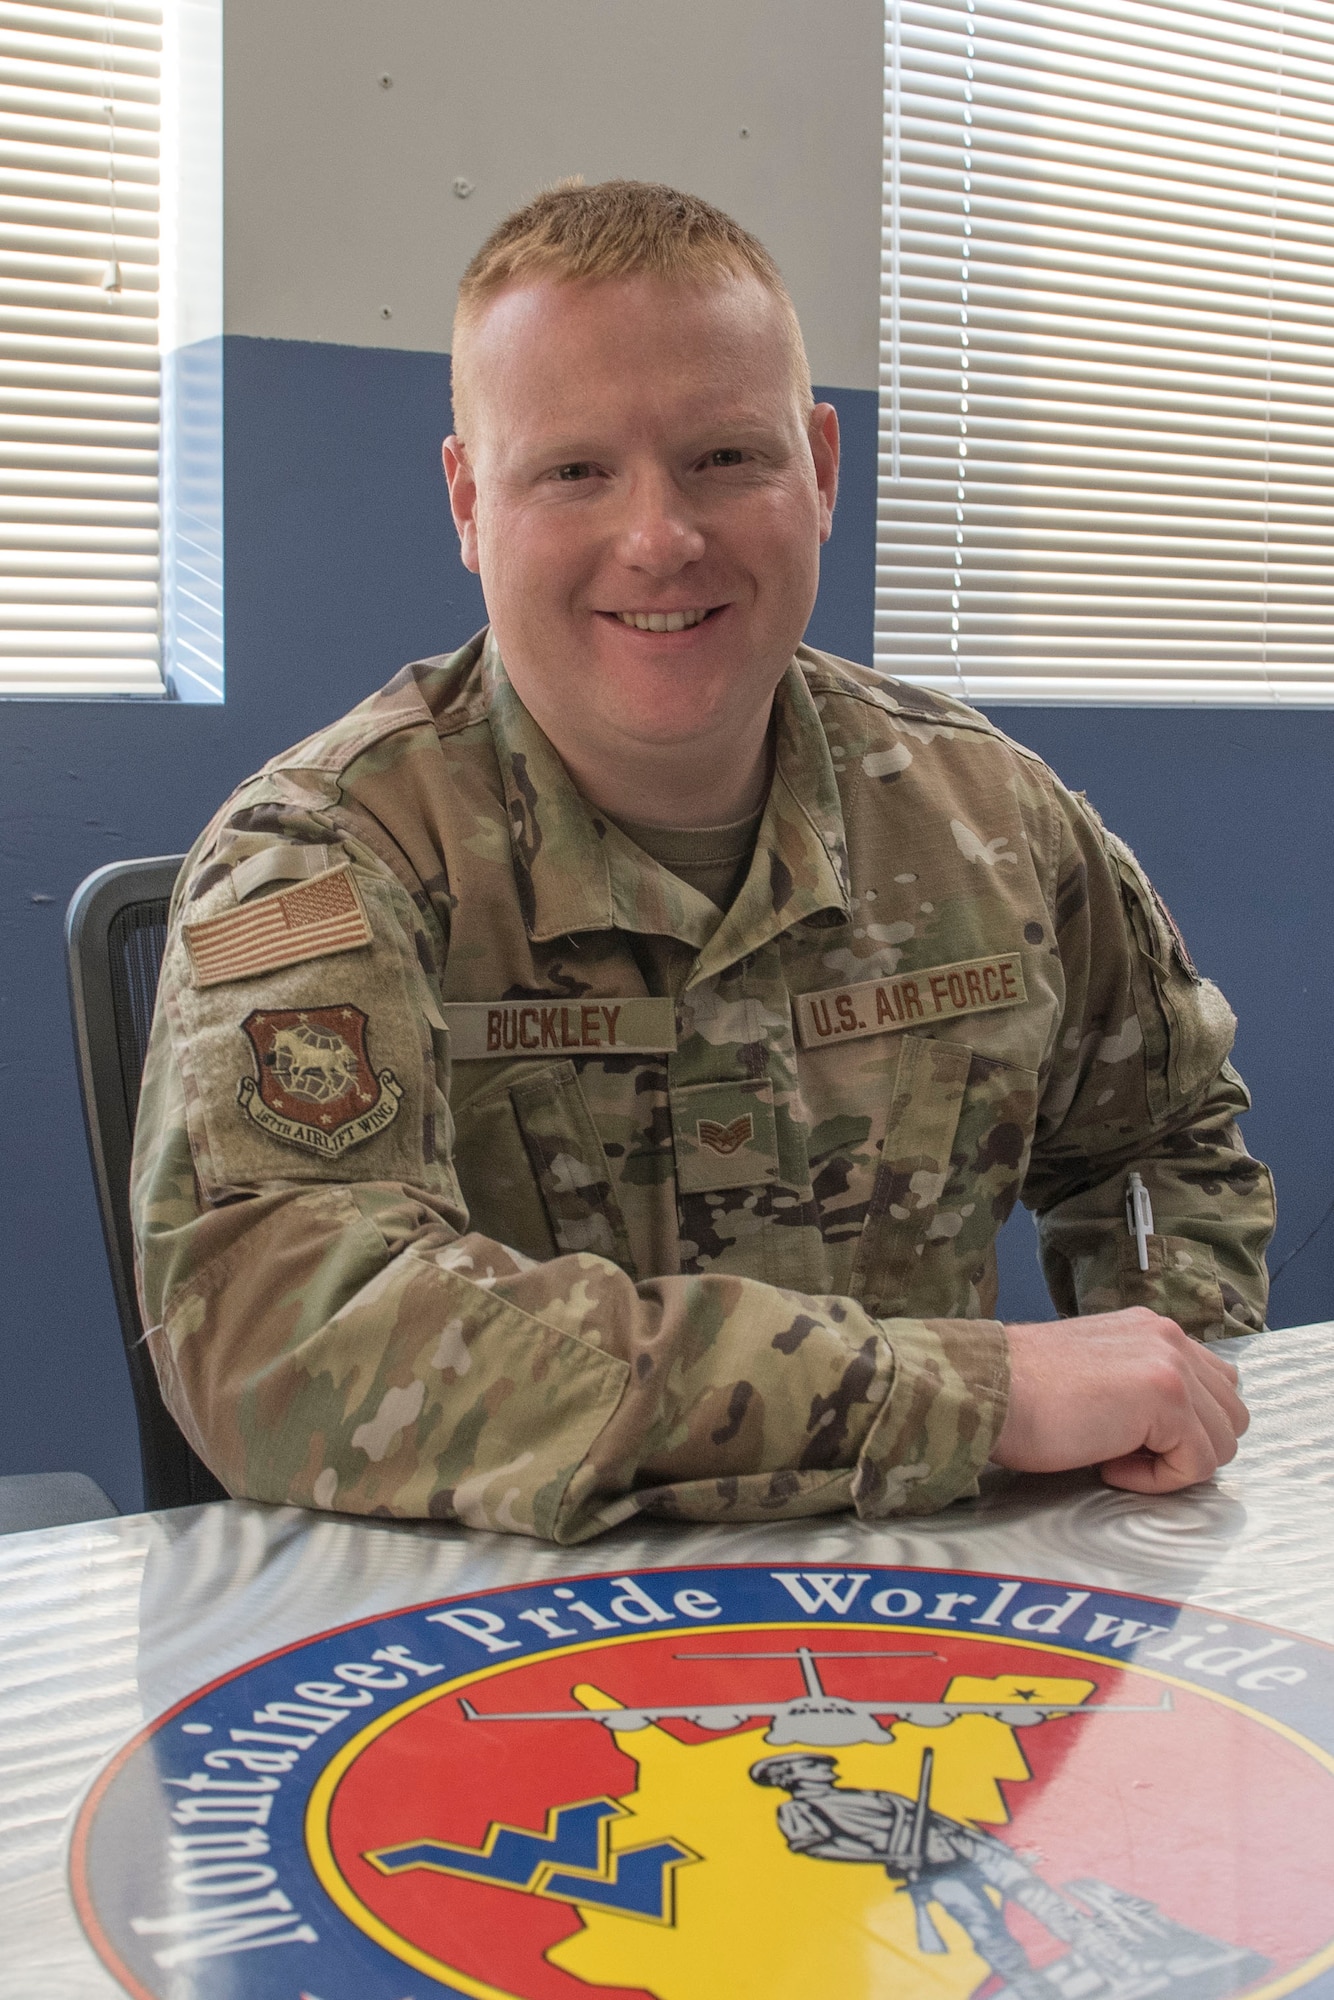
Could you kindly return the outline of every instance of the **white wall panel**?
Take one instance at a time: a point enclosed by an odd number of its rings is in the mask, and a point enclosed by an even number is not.
[[[762,237],[784,269],[806,332],[815,380],[858,389],[877,385],[882,9],[878,0],[226,0],[226,331],[246,335],[446,351],[456,285],[467,260],[495,222],[543,184],[578,171],[591,181],[618,174],[669,181],[719,203]],[[473,185],[464,199],[452,191],[458,179]]]

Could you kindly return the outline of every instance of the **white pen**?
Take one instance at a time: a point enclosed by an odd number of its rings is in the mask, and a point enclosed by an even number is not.
[[[1129,1174],[1125,1200],[1127,1227],[1136,1242],[1139,1269],[1145,1272],[1149,1270],[1148,1239],[1154,1230],[1154,1218],[1149,1194],[1138,1171],[1133,1171]]]

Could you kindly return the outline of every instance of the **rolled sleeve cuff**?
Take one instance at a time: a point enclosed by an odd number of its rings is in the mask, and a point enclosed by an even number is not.
[[[1005,1417],[1010,1382],[1008,1345],[1001,1324],[993,1320],[893,1320],[881,1324],[894,1355],[891,1388],[859,1454],[851,1495],[859,1517],[876,1521],[896,1513],[930,1513],[959,1498],[973,1496]]]

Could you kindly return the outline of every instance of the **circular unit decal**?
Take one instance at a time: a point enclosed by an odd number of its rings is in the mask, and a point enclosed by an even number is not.
[[[243,1667],[188,1698],[131,1742],[93,1785],[72,1842],[72,1890],[92,1944],[128,1991],[144,2000],[580,2000],[871,2000],[1192,2000],[1334,1994],[1334,1649],[1233,1617],[1060,1583],[919,1569],[719,1567],[598,1574],[438,1601],[323,1634]]]

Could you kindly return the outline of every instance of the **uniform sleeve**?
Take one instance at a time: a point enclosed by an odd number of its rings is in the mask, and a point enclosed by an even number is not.
[[[341,1511],[438,1518],[576,1543],[643,1510],[702,1520],[785,1517],[855,1506],[864,1517],[937,1507],[972,1489],[1003,1419],[1008,1378],[1004,1337],[993,1322],[874,1321],[854,1303],[715,1274],[634,1282],[611,1261],[581,1252],[538,1263],[472,1232],[451,1161],[447,1040],[429,967],[433,948],[406,888],[371,858],[330,847],[291,905],[288,863],[263,848],[244,864],[257,893],[238,901],[232,870],[214,864],[195,871],[189,946],[179,921],[169,942],[141,1102],[132,1192],[145,1326],[167,1403],[194,1448],[233,1495]],[[254,971],[271,944],[274,913],[332,908],[330,883],[346,861],[372,942]]]
[[[1174,1319],[1190,1334],[1208,1340],[1262,1329],[1269,1288],[1263,1254],[1274,1227],[1274,1194],[1268,1169],[1248,1155],[1235,1122],[1251,1101],[1228,1057],[1237,1024],[1221,992],[1197,973],[1174,921],[1128,847],[1105,829],[1085,802],[1067,797],[1055,891],[1058,949],[1064,965],[1067,1001],[1061,1036],[1046,1084],[1024,1199],[1037,1213],[1043,1267],[1053,1299],[1063,1314],[1092,1313],[1143,1305]],[[1124,1215],[1127,1176],[1138,1170],[1150,1196],[1155,1221],[1144,1272]]]

